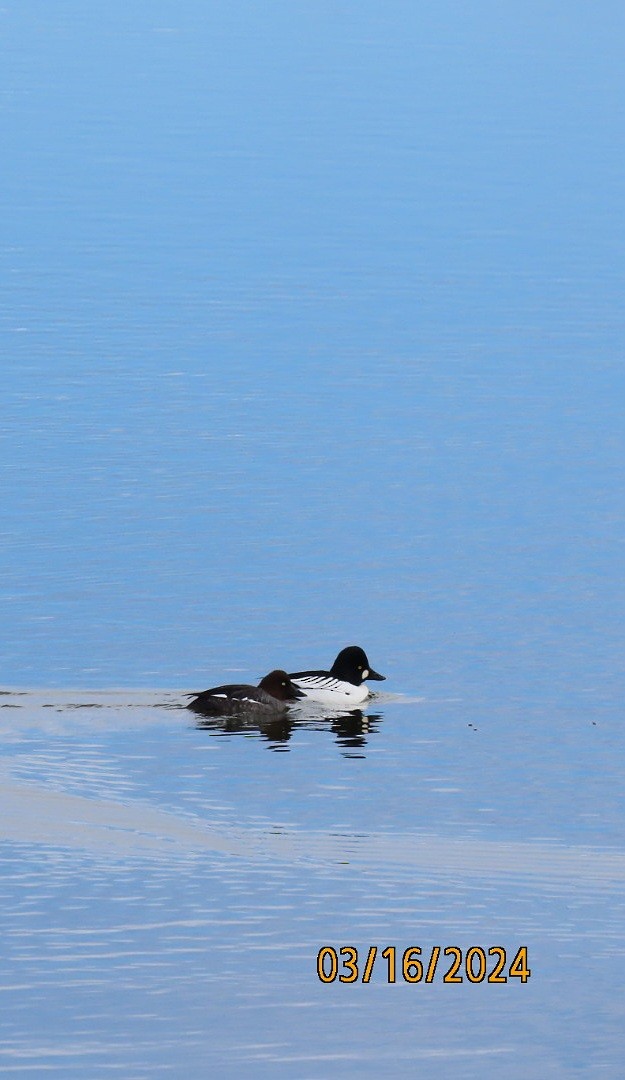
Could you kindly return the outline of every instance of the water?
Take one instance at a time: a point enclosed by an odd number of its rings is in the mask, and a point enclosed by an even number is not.
[[[480,731],[467,725],[460,706],[379,698],[369,720],[355,719],[351,730],[304,714],[294,717],[289,739],[198,726],[196,716],[176,706],[182,695],[170,692],[6,694],[2,730],[3,1071],[101,1076],[112,1069],[133,1076],[212,1072],[218,1075],[372,1075],[422,1066],[432,1075],[583,1075],[601,1070],[616,1075],[622,1027],[620,1007],[609,1007],[622,963],[624,857],[617,832],[620,733],[579,725],[564,756],[552,736],[537,729]],[[368,985],[322,984],[315,973],[319,948],[355,945],[364,961],[371,944],[385,950],[390,943],[401,954],[410,947],[503,947],[510,963],[521,945],[527,946],[531,975],[526,983],[444,985],[441,976],[429,985],[389,984],[381,957]],[[563,759],[585,763],[567,776]]]
[[[624,451],[621,8],[608,4],[592,15],[568,5],[502,11],[494,6],[324,5],[109,4],[96,13],[68,0],[46,7],[31,1],[2,8],[0,297],[2,625],[0,643],[2,1002],[0,1071],[7,1075],[146,1076],[402,1076],[418,1067],[434,1077],[622,1075],[623,799],[622,783]],[[347,644],[360,643],[387,679],[361,716],[327,718],[299,713],[275,726],[197,725],[183,695],[226,680],[256,680],[270,669],[324,666]],[[379,955],[369,985],[319,982],[315,960],[322,945],[431,950],[433,946],[527,948],[531,978],[500,984],[389,984]]]

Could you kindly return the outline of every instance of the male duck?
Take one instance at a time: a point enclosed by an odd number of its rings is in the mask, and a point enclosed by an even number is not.
[[[303,692],[303,698],[331,707],[350,708],[358,706],[368,698],[370,691],[365,684],[365,680],[384,681],[386,677],[373,670],[363,649],[357,646],[350,646],[343,649],[338,655],[330,671],[316,670],[297,672],[288,675],[288,679]]]

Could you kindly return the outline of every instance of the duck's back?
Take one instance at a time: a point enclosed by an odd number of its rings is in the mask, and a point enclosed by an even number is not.
[[[327,671],[313,670],[290,674],[289,679],[305,693],[307,699],[327,706],[355,706],[365,701],[369,695],[369,688],[363,683],[359,686],[345,680],[339,679]]]
[[[269,694],[260,687],[241,684],[233,684],[213,688],[200,693],[189,703],[188,707],[197,712],[213,715],[225,715],[244,712],[279,713],[285,711],[285,704]]]

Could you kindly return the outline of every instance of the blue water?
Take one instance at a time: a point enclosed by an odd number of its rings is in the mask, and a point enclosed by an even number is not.
[[[1,686],[2,800],[0,1073],[84,1077],[178,1075],[337,1077],[426,1070],[429,1076],[622,1076],[623,784],[625,445],[622,7],[470,5],[250,3],[22,3],[0,10],[0,192]],[[358,642],[387,679],[360,718],[295,717],[278,731],[199,729],[183,708],[186,693],[225,681],[257,680],[271,668],[327,667],[342,646]],[[525,985],[322,985],[315,975],[316,952],[323,945],[528,945],[532,976]]]

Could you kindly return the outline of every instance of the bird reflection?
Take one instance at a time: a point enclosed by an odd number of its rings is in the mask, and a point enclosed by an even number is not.
[[[242,715],[234,716],[203,716],[197,720],[195,725],[198,730],[207,730],[216,735],[244,734],[253,735],[258,734],[263,738],[272,743],[287,743],[290,737],[295,722],[287,716],[282,714],[278,716],[262,718]]]
[[[253,715],[209,716],[198,716],[195,725],[196,729],[206,731],[215,736],[239,734],[250,736],[259,736],[270,744],[268,749],[286,751],[294,729],[300,728],[318,731],[330,729],[336,737],[337,744],[344,750],[364,749],[370,737],[378,732],[382,715],[378,713],[369,713],[358,710],[331,715],[322,713],[306,714],[283,714],[272,717],[260,717]]]
[[[348,713],[344,713],[330,718],[332,729],[336,736],[338,745],[347,748],[361,748],[367,745],[369,735],[377,734],[379,722],[382,718],[381,714],[375,713],[364,713],[360,710],[355,710]]]

